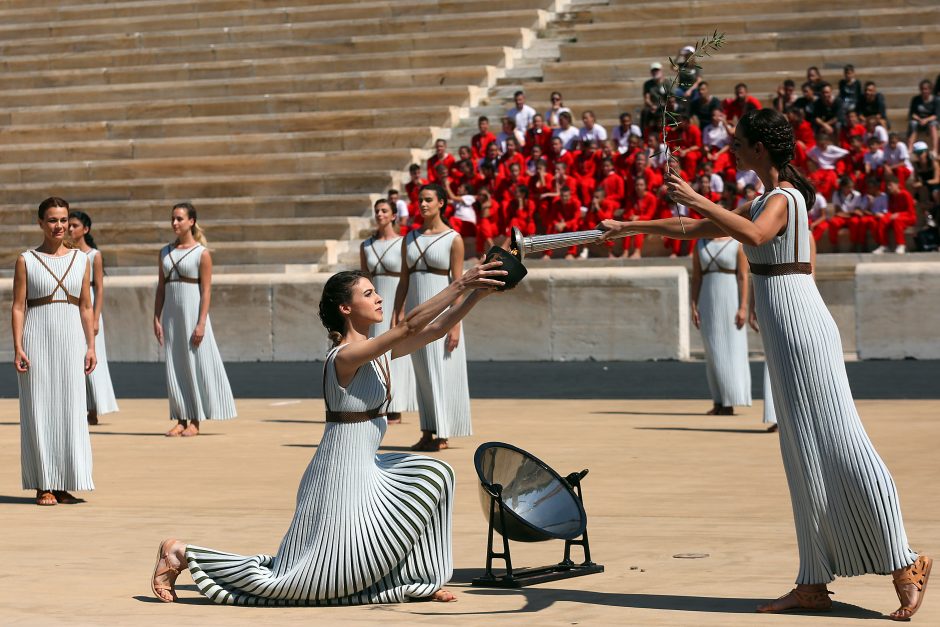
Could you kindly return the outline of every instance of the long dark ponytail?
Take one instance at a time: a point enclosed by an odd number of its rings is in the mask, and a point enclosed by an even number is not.
[[[87,233],[84,234],[84,240],[87,245],[93,249],[97,249],[97,247],[91,232],[92,220],[88,214],[79,210],[72,210],[69,214],[69,218],[79,220],[85,228],[89,229]]]
[[[751,146],[760,141],[768,152],[774,166],[778,168],[780,181],[786,181],[792,184],[804,197],[808,209],[815,204],[816,192],[811,182],[791,163],[795,153],[795,139],[792,126],[784,115],[771,108],[750,111],[744,114],[739,122],[743,134]]]
[[[324,286],[319,305],[319,316],[322,323],[327,330],[329,338],[334,347],[341,342],[346,330],[346,319],[339,310],[340,305],[347,304],[351,301],[354,286],[362,278],[367,278],[367,275],[360,271],[342,271],[330,277]]]

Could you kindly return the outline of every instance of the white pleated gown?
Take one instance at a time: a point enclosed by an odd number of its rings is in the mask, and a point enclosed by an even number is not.
[[[84,366],[86,346],[79,307],[67,301],[67,296],[80,297],[82,282],[88,268],[87,257],[78,250],[57,257],[33,251],[22,252],[27,272],[27,300],[53,296],[58,302],[26,308],[23,347],[30,364],[26,373],[18,373],[20,411],[22,488],[26,489],[80,491],[93,490],[91,449],[87,422],[86,389]],[[52,274],[61,279],[66,291],[59,286]]]
[[[797,584],[819,584],[831,582],[835,576],[855,576],[867,573],[886,574],[914,563],[918,555],[908,546],[895,484],[889,471],[874,448],[860,420],[847,379],[839,332],[810,274],[753,275],[757,314],[769,369],[779,428],[781,451],[792,498],[800,561]],[[751,208],[752,219],[757,219],[769,195],[786,194],[788,198],[788,224],[783,234],[758,247],[744,246],[753,273],[755,264],[810,263],[810,243],[804,197],[792,189],[777,188],[754,202]]]
[[[211,318],[207,316],[204,337],[198,348],[192,348],[191,337],[198,321],[201,298],[199,283],[180,281],[180,277],[198,280],[200,259],[205,247],[198,245],[190,249],[177,249],[169,245],[161,249],[161,266],[166,279],[164,305],[161,319],[163,327],[170,415],[171,420],[224,420],[236,417],[234,400],[221,357],[212,331]]]
[[[401,256],[402,238],[398,237],[390,240],[382,240],[371,237],[362,244],[372,282],[384,302],[382,323],[371,325],[369,337],[375,337],[390,329],[393,314],[393,306],[401,272]],[[389,413],[412,412],[417,411],[417,396],[414,372],[410,354],[391,361],[391,354],[388,354],[391,364],[392,400],[388,409]]]
[[[740,245],[736,240],[701,240],[697,241],[696,248],[703,274],[698,304],[705,355],[707,379],[713,402],[724,407],[752,405],[751,378],[748,359],[748,345],[746,328],[736,328],[735,315],[739,307],[738,283],[736,274],[738,253]]]
[[[771,384],[769,367],[765,361],[763,372],[763,415],[762,422],[766,424],[777,424],[777,419],[774,405],[773,394]]]
[[[186,551],[188,567],[200,591],[216,603],[234,605],[349,605],[399,602],[431,596],[452,576],[451,532],[454,474],[448,463],[426,457],[402,453],[376,454],[388,426],[384,415],[368,420],[353,422],[327,422],[323,436],[301,480],[294,517],[276,555],[242,556],[189,545]],[[387,396],[381,363],[372,362],[361,367],[345,390],[338,385],[333,360],[339,348],[332,349],[326,358],[324,394],[333,412],[361,412],[382,406]]]
[[[446,438],[472,435],[472,430],[466,360],[466,347],[462,324],[458,346],[453,352],[448,352],[445,347],[446,337],[433,342],[414,352],[412,358],[417,386],[418,406],[421,430],[434,432],[439,438]],[[410,269],[406,307],[408,311],[437,294],[449,285],[451,278],[444,274],[436,274],[427,270],[447,271],[450,267],[451,246],[458,234],[451,230],[443,234],[426,235],[414,230],[407,235],[407,263]]]
[[[94,371],[86,377],[87,399],[88,411],[94,411],[98,416],[119,411],[108,366],[105,338],[104,317],[103,312],[99,320],[98,333],[95,338],[95,346],[97,361],[97,365]],[[91,249],[87,254],[92,283],[91,288],[93,306],[95,302],[93,263],[95,256],[99,254],[99,250]]]

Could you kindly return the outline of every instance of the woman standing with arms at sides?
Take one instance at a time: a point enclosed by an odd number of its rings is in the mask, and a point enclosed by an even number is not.
[[[394,328],[369,339],[370,327],[383,321],[383,299],[362,272],[340,272],[326,281],[318,312],[333,344],[324,365],[323,382],[327,426],[298,488],[295,515],[276,555],[237,555],[194,546],[170,539],[161,543],[150,586],[155,595],[165,602],[176,601],[175,582],[181,570],[187,566],[201,593],[218,604],[263,606],[354,605],[427,599],[443,602],[456,600],[453,594],[441,588],[452,577],[452,519],[454,476],[451,466],[436,459],[400,453],[376,454],[387,429],[385,414],[390,399],[389,354],[394,361],[445,335],[492,289],[501,286],[506,273],[497,261],[472,268],[429,300],[416,306]]]
[[[751,381],[746,330],[748,294],[748,266],[744,251],[740,244],[729,236],[698,240],[693,258],[693,270],[691,286],[692,323],[701,330],[705,353],[707,379],[714,406],[708,411],[707,415],[734,415],[733,406],[751,406]]]
[[[418,451],[436,451],[448,448],[448,438],[472,435],[465,346],[461,324],[455,324],[444,337],[415,351],[412,358],[417,386],[418,405],[422,437],[411,449]],[[440,185],[429,184],[422,187],[419,194],[419,206],[423,221],[422,228],[408,234],[402,244],[402,272],[395,299],[395,320],[402,320],[406,312],[414,309],[443,290],[462,274],[464,247],[461,237],[445,223],[441,214],[446,204],[447,194]]]
[[[20,408],[22,485],[24,489],[36,489],[36,505],[47,506],[82,502],[68,492],[93,490],[91,449],[87,423],[85,377],[95,369],[96,362],[89,266],[87,256],[64,245],[68,226],[68,202],[52,196],[39,204],[38,217],[44,240],[39,247],[23,252],[16,260],[13,286],[12,331],[14,346],[14,365],[18,375]]]
[[[379,294],[392,298],[396,294],[402,267],[402,238],[398,233],[395,221],[396,214],[388,200],[380,199],[374,204],[374,214],[377,226],[375,234],[363,242],[360,248],[360,259],[361,271],[369,277]],[[405,356],[391,361],[391,373],[392,391],[387,420],[389,424],[401,423],[401,412],[410,412],[417,411],[417,404],[414,372],[410,356]],[[370,326],[370,338],[380,335],[391,327],[392,311],[384,309],[383,321]]]
[[[158,283],[155,300],[153,325],[157,341],[166,348],[166,362],[170,417],[178,422],[166,435],[171,437],[199,435],[199,423],[205,420],[224,420],[236,417],[234,401],[223,363],[216,344],[208,314],[210,306],[212,263],[203,233],[197,222],[197,212],[189,202],[176,204],[172,211],[172,227],[177,238],[159,252]]]
[[[94,316],[93,315],[97,364],[95,369],[87,378],[87,421],[89,425],[98,425],[98,416],[119,411],[114,392],[108,366],[102,313],[104,284],[103,260],[95,244],[91,231],[92,221],[89,215],[81,211],[75,210],[70,212],[68,225],[69,237],[74,246],[86,255],[91,265],[91,276],[90,285]]]
[[[790,163],[794,155],[794,132],[785,118],[771,108],[747,112],[736,127],[733,146],[739,169],[753,169],[769,191],[731,213],[700,196],[681,178],[670,174],[666,185],[673,200],[694,208],[704,220],[670,219],[624,224],[612,220],[602,224],[611,237],[631,231],[690,239],[730,235],[744,244],[753,277],[757,316],[762,332],[779,425],[781,448],[793,506],[800,561],[796,589],[757,609],[763,613],[793,610],[827,611],[832,607],[827,584],[839,576],[891,573],[901,606],[889,616],[894,620],[908,620],[921,606],[933,559],[914,553],[907,542],[897,491],[891,475],[866,434],[854,404],[847,378],[839,332],[812,278],[811,249],[806,206],[812,206],[816,194],[810,184]]]

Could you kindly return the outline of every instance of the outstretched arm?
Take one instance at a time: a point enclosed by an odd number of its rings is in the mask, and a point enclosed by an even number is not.
[[[447,335],[472,309],[476,304],[493,291],[488,289],[475,289],[463,298],[460,302],[453,305],[444,313],[437,318],[416,335],[407,338],[396,346],[391,353],[393,359],[405,356],[426,345]]]

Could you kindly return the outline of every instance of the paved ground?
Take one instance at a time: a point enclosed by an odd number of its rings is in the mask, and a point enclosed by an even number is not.
[[[468,364],[470,389],[472,398],[581,399],[686,399],[705,398],[709,396],[703,362],[660,361],[656,362],[472,362]],[[852,361],[846,364],[855,397],[861,399],[940,399],[940,361]],[[236,398],[322,398],[321,382],[322,362],[243,362],[225,364]],[[160,398],[166,395],[165,366],[161,363],[112,363],[111,372],[118,398]],[[15,373],[12,368],[0,368],[0,398],[16,398],[18,393]],[[754,398],[762,398],[763,362],[751,362]]]
[[[425,603],[354,608],[253,609],[214,606],[201,597],[184,573],[179,605],[155,603],[147,585],[158,540],[173,535],[199,544],[239,552],[274,551],[290,520],[296,484],[323,431],[323,402],[311,400],[242,399],[237,421],[206,424],[205,434],[193,440],[169,440],[159,435],[168,425],[165,400],[122,400],[122,411],[92,430],[97,489],[84,505],[38,508],[19,486],[18,415],[16,400],[0,401],[0,547],[4,567],[0,573],[0,625],[176,625],[323,624],[546,625],[848,625],[893,610],[897,603],[888,577],[870,576],[835,582],[835,611],[829,616],[767,616],[751,613],[757,602],[788,591],[796,571],[795,538],[776,437],[761,430],[759,404],[733,417],[705,418],[706,401],[482,399],[473,402],[476,435],[439,454],[457,470],[458,486],[454,520],[455,577],[451,586],[460,601],[447,605]],[[594,557],[607,568],[606,573],[514,591],[469,588],[466,582],[482,568],[486,531],[471,460],[476,446],[487,440],[504,440],[529,450],[563,473],[590,467],[584,490]],[[908,533],[916,549],[940,556],[940,502],[937,485],[940,401],[870,401],[858,403],[868,430],[899,485]],[[560,559],[561,542],[513,546],[519,566],[545,564]],[[404,426],[391,427],[383,449],[401,450],[417,438],[416,418],[408,415]],[[935,582],[916,623],[940,625],[940,588]],[[708,554],[699,560],[674,558],[687,553]]]

